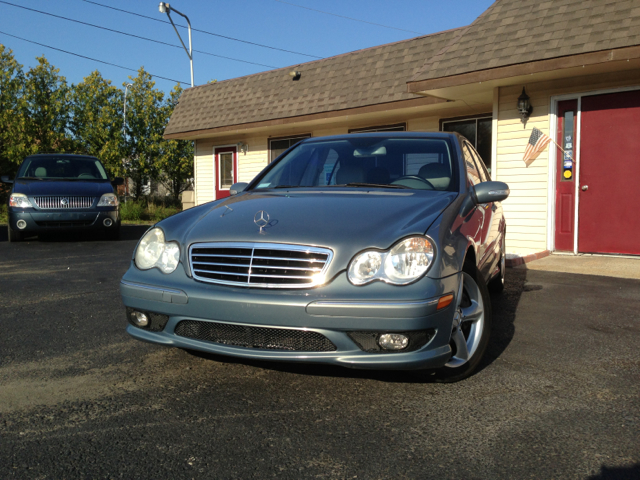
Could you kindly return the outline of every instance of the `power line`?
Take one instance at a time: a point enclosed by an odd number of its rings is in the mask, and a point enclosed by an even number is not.
[[[117,30],[70,18],[19,5],[14,4],[3,0],[0,0],[0,3],[45,15],[60,19],[107,31],[159,44],[181,49],[180,46],[157,40]],[[204,51],[194,50],[195,52],[220,58],[244,63],[271,68],[280,68],[274,66],[257,63],[219,55]]]
[[[400,28],[385,25],[376,23],[354,18],[332,13],[300,5],[292,3],[282,0],[274,0],[277,2],[304,9],[320,13],[337,17],[354,21],[372,25],[387,28],[416,34],[420,35],[422,32],[417,32]]]
[[[322,59],[323,57],[288,50],[270,46],[263,44],[248,41],[240,39],[198,29],[192,27],[192,30],[209,35],[234,41],[270,49],[317,59]],[[148,19],[166,24],[170,24],[170,22],[165,21],[152,17],[103,4],[89,0],[83,0],[83,1],[102,7]],[[182,25],[176,25],[182,28],[188,28]]]
[[[130,71],[137,72],[137,70],[132,68],[126,67],[105,61],[86,56],[72,52],[61,49],[55,47],[30,40],[14,35],[1,31],[0,33],[20,40],[64,53],[78,57],[90,60],[122,69]],[[173,79],[170,78],[152,74],[148,72],[151,76],[170,81],[187,85],[190,85],[190,82],[186,82]]]

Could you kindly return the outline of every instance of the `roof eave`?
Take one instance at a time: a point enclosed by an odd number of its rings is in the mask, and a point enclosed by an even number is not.
[[[434,90],[445,88],[499,80],[508,78],[566,69],[589,65],[595,65],[609,62],[630,60],[640,58],[640,45],[616,49],[606,50],[523,63],[470,72],[457,75],[430,79],[414,80],[407,82],[407,93],[427,95]]]

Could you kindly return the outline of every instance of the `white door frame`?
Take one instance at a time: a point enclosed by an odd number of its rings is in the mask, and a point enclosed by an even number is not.
[[[551,138],[555,139],[558,122],[557,113],[558,102],[569,100],[577,100],[578,104],[577,121],[577,128],[575,142],[575,163],[574,167],[575,183],[574,229],[574,246],[573,251],[574,255],[578,255],[578,228],[580,168],[581,122],[582,112],[582,97],[589,96],[640,90],[640,85],[597,90],[552,96],[550,102],[550,115],[549,130]],[[555,251],[555,220],[556,194],[557,150],[555,144],[551,141],[549,148],[548,189],[547,220],[547,250]]]

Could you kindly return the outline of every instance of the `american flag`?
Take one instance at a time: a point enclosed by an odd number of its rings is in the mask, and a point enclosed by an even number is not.
[[[528,142],[524,155],[523,160],[527,168],[546,147],[551,141],[551,138],[546,135],[541,131],[534,127]]]

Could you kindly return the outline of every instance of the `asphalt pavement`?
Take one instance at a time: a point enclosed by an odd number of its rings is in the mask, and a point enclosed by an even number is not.
[[[463,382],[447,385],[432,383],[407,372],[373,372],[324,367],[238,361],[142,343],[128,337],[118,284],[128,267],[133,249],[146,227],[125,226],[122,241],[111,242],[89,237],[57,237],[9,245],[5,228],[0,229],[0,478],[59,479],[92,478],[160,479],[203,478],[300,478],[569,479],[640,479],[640,280],[527,269],[509,269],[506,292],[493,300],[494,328],[489,351],[478,373]]]

